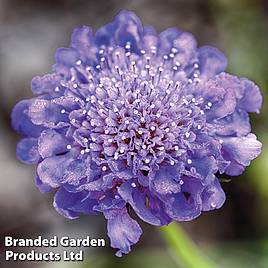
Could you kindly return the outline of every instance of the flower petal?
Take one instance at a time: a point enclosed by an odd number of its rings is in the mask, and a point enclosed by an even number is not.
[[[217,49],[213,47],[207,46],[203,46],[198,49],[199,61],[199,67],[201,75],[201,76],[206,78],[207,79],[211,78],[225,70],[227,66],[227,60],[223,53]]]
[[[71,207],[75,204],[81,200],[81,194],[77,193],[74,194],[66,191],[64,188],[60,188],[55,195],[53,204],[58,213],[67,218],[71,219],[75,219],[79,217],[79,212],[72,211],[70,208]]]
[[[24,138],[26,139],[22,139],[17,145],[17,147],[16,154],[18,159],[24,163],[29,164],[36,164],[40,160],[40,156],[37,147],[37,139],[35,138]]]
[[[37,169],[37,173],[39,177],[42,182],[43,183],[52,187],[53,188],[60,186],[60,182],[63,177],[64,174],[66,169],[70,163],[71,162],[73,161],[72,157],[69,152],[68,154],[57,156],[53,156],[45,159],[38,165]]]
[[[120,249],[116,252],[116,256],[120,257],[124,254],[129,253],[131,249],[131,245],[132,245],[138,242],[141,235],[142,231],[138,223],[134,220],[129,217],[126,207],[122,209],[108,211],[103,214],[107,220],[107,225],[108,235],[111,241],[111,245],[113,248]]]
[[[226,152],[231,160],[235,160],[239,163],[245,166],[249,165],[251,160],[255,159],[261,152],[262,144],[257,140],[255,135],[251,133],[244,137],[234,137],[224,138],[223,146],[223,150]]]
[[[13,108],[11,117],[12,119],[12,126],[17,132],[29,137],[38,137],[42,131],[44,127],[33,124],[28,114],[29,107],[33,102],[33,100],[23,100],[19,102],[18,102],[14,108]]]
[[[183,181],[182,190],[180,193],[174,194],[171,198],[167,199],[165,203],[166,207],[166,211],[169,216],[174,220],[181,221],[188,221],[192,220],[197,217],[201,214],[202,204],[201,196],[200,195],[204,187],[202,185],[199,181],[193,178],[189,177],[183,177]]]
[[[223,138],[223,142],[222,149],[223,156],[226,160],[230,161],[234,168],[235,166],[235,170],[233,173],[228,167],[225,173],[230,174],[238,174],[236,175],[242,174],[239,172],[243,172],[243,168],[239,165],[245,166],[249,166],[250,162],[258,156],[261,152],[262,144],[257,140],[255,135],[251,133],[244,137],[233,137]]]
[[[119,45],[124,47],[128,41],[131,45],[130,50],[134,52],[139,54],[140,44],[142,32],[142,27],[141,23],[139,19],[133,12],[127,11],[121,11],[115,18],[113,22],[106,25],[100,28],[96,33],[95,37],[95,41],[98,46],[105,45]]]
[[[65,138],[60,134],[54,130],[50,129],[49,129],[42,131],[41,135],[38,140],[38,150],[40,154],[43,158],[49,157],[57,154],[61,154],[67,152],[66,145],[67,147],[67,142]]]
[[[54,89],[60,85],[60,81],[62,78],[59,74],[55,73],[50,73],[52,74],[47,74],[41,77],[39,76],[34,77],[31,82],[31,84],[32,92],[37,95],[42,94],[48,93],[52,93],[56,90]]]
[[[57,64],[53,65],[53,70],[66,77],[69,77],[70,75],[70,67],[76,66],[75,65],[76,63],[79,58],[78,52],[75,49],[71,48],[58,48],[55,54],[55,59],[56,63]]]
[[[87,26],[84,26],[77,28],[73,31],[71,41],[71,47],[75,49],[79,52],[79,58],[81,59],[88,64],[89,63],[93,61],[95,57],[96,49],[94,46],[93,34],[91,28]]]
[[[225,195],[224,191],[223,191],[219,182],[217,178],[215,176],[214,182],[207,186],[203,191],[201,195],[202,201],[202,209],[203,211],[207,211],[215,209],[219,209],[224,203],[226,198]]]
[[[37,177],[36,175],[35,180],[36,185],[41,193],[46,193],[50,192],[52,188],[48,185],[43,183],[40,179],[38,175]]]
[[[170,221],[170,219],[165,212],[163,203],[156,197],[154,197],[151,193],[142,191],[137,187],[131,186],[136,184],[133,180],[129,180],[124,183],[118,188],[118,192],[123,199],[128,203],[129,203],[134,210],[137,215],[144,221],[150,224],[158,226],[167,225]]]
[[[64,126],[70,124],[66,123],[68,121],[68,117],[65,113],[61,113],[61,109],[62,110],[60,106],[53,103],[49,100],[41,99],[35,99],[30,105],[28,114],[34,124],[39,125],[43,125],[47,127],[52,128],[56,127],[60,123],[65,123]]]
[[[174,44],[174,40],[178,38],[181,33],[181,31],[176,28],[168,28],[159,34],[159,42],[160,42],[159,46],[159,50],[161,54],[162,55],[166,55],[170,53],[171,49],[172,48]]]
[[[161,195],[165,195],[170,194],[177,193],[181,191],[181,186],[179,183],[180,178],[180,174],[176,169],[176,167],[169,167],[165,168],[163,167],[157,171],[154,177],[151,181],[151,189]]]
[[[241,78],[241,83],[244,88],[244,94],[242,98],[239,102],[239,104],[238,106],[248,112],[254,112],[259,113],[262,106],[262,96],[259,87],[256,85],[251,81],[245,78]]]
[[[248,114],[248,113],[243,110],[236,110],[234,113],[218,120],[217,121],[217,125],[216,134],[222,136],[234,136],[232,135],[239,136],[244,136],[251,132],[251,127]]]

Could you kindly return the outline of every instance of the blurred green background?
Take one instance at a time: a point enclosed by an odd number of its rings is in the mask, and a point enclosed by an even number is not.
[[[117,268],[125,267],[160,268],[190,267],[205,268],[217,267],[228,268],[268,268],[268,146],[268,119],[266,102],[268,91],[268,1],[260,0],[140,0],[133,1],[105,0],[90,1],[86,0],[48,0],[44,1],[28,0],[0,0],[0,207],[1,211],[0,218],[1,254],[0,267],[33,267],[58,268],[62,267]],[[79,25],[90,25],[95,29],[111,20],[122,9],[133,10],[141,19],[143,23],[153,25],[159,31],[175,26],[183,30],[192,32],[196,37],[200,45],[208,44],[220,48],[227,56],[229,60],[228,71],[252,79],[261,87],[264,98],[263,109],[261,115],[251,115],[253,130],[264,144],[262,155],[254,161],[242,176],[232,178],[230,182],[222,183],[228,199],[222,209],[204,214],[196,220],[176,226],[172,224],[170,229],[160,229],[142,223],[144,233],[142,238],[129,255],[119,259],[113,256],[114,250],[108,247],[101,249],[87,249],[85,263],[8,263],[3,261],[3,236],[8,235],[19,237],[35,238],[38,234],[47,237],[55,235],[68,235],[74,237],[81,237],[88,235],[106,238],[105,220],[101,217],[83,217],[79,220],[69,221],[58,215],[52,207],[52,195],[41,195],[34,184],[34,169],[18,162],[15,157],[15,145],[18,137],[10,127],[10,112],[15,103],[21,99],[31,97],[30,82],[33,76],[49,72],[53,61],[53,56],[57,47],[68,45],[72,30]]]

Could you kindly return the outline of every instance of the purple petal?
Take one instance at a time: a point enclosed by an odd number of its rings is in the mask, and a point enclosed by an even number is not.
[[[59,156],[53,156],[45,159],[38,165],[37,169],[37,173],[39,177],[42,182],[43,183],[52,187],[53,189],[61,185],[59,183],[62,179],[66,169],[68,166],[73,160],[69,153],[67,153],[67,154]]]
[[[70,207],[74,206],[75,204],[81,200],[81,198],[80,194],[76,193],[75,194],[68,192],[63,188],[60,188],[55,195],[53,204],[58,213],[65,217],[70,219],[74,219],[78,218],[80,213],[71,210]]]
[[[86,26],[82,26],[82,27],[77,28],[73,31],[71,41],[71,47],[75,49],[79,52],[80,59],[88,63],[93,60],[94,60],[96,51],[95,52],[96,48],[94,46],[93,35],[92,30],[90,27]]]
[[[214,182],[207,186],[203,191],[201,195],[202,201],[202,209],[203,211],[207,211],[215,209],[219,209],[224,203],[226,198],[225,195],[224,191],[223,191],[219,182],[217,178],[215,176]]]
[[[241,83],[244,88],[244,93],[243,98],[239,101],[239,105],[238,106],[248,112],[253,112],[260,113],[260,110],[262,106],[262,95],[261,95],[259,87],[252,82],[245,78],[241,78]]]
[[[43,183],[40,179],[38,175],[37,177],[36,175],[35,180],[36,185],[41,193],[46,193],[50,192],[52,188],[48,185]]]
[[[223,53],[217,49],[213,47],[208,46],[204,46],[198,49],[199,59],[199,65],[201,76],[206,78],[207,79],[211,78],[225,70],[227,66],[227,60]]]
[[[203,189],[203,187],[199,181],[189,177],[183,177],[183,183],[181,192],[173,195],[170,199],[167,199],[165,203],[166,207],[166,211],[169,216],[174,220],[181,221],[188,221],[192,220],[197,217],[201,214],[202,204],[201,196],[200,195]]]
[[[245,166],[249,166],[250,162],[258,156],[261,152],[262,144],[257,140],[255,135],[250,133],[245,137],[227,137],[223,139],[223,144],[222,148],[225,160],[229,160],[232,162],[236,162],[241,165]]]
[[[124,47],[128,41],[131,45],[130,50],[139,54],[139,49],[141,38],[142,31],[142,27],[141,23],[139,19],[133,12],[127,11],[121,11],[115,18],[113,22],[106,25],[100,28],[96,33],[95,37],[95,41],[98,46],[105,45],[119,45]]]
[[[152,190],[160,194],[161,195],[165,195],[170,194],[177,193],[181,191],[181,186],[178,181],[180,180],[180,176],[179,171],[176,170],[176,167],[169,167],[165,168],[163,167],[158,171],[157,171],[155,176],[151,181],[151,186]]]
[[[238,176],[242,174],[245,170],[245,166],[242,165],[238,163],[234,160],[233,161],[229,161],[230,163],[225,170],[225,173],[231,176]]]
[[[41,135],[38,140],[38,150],[40,154],[43,158],[49,157],[57,154],[61,154],[67,151],[66,146],[67,146],[67,142],[65,138],[60,134],[54,130],[50,129],[49,129],[42,131]]]
[[[44,126],[52,128],[57,126],[57,125],[62,122],[66,124],[63,125],[69,125],[66,122],[68,121],[68,117],[65,113],[61,113],[61,109],[62,110],[60,106],[53,103],[49,100],[41,99],[35,99],[30,105],[28,114],[31,119],[32,122],[37,125],[44,125]]]
[[[159,34],[159,41],[160,43],[159,50],[162,55],[166,55],[170,53],[171,49],[172,48],[174,44],[174,40],[178,38],[181,33],[181,31],[176,28],[170,28],[165,30]]]
[[[248,113],[243,110],[238,110],[240,111],[236,111],[231,115],[227,116],[217,121],[218,125],[218,127],[216,130],[216,134],[223,136],[231,136],[235,135],[238,136],[242,136],[246,135],[251,132],[251,128]]]
[[[163,203],[156,197],[154,197],[149,193],[142,191],[137,187],[135,185],[137,184],[133,180],[129,180],[124,183],[118,188],[118,192],[123,199],[128,203],[129,203],[139,217],[144,221],[150,224],[158,226],[167,225],[170,221],[170,219],[165,212]]]
[[[35,164],[39,162],[40,158],[40,156],[37,148],[37,139],[35,138],[24,138],[26,139],[22,139],[17,145],[17,147],[16,154],[18,159],[23,162],[27,164]]]
[[[56,86],[57,88],[60,84],[60,81],[62,78],[59,74],[53,73],[49,74],[47,74],[41,77],[39,76],[34,77],[31,82],[31,84],[32,92],[37,95],[42,94],[55,92]]]
[[[30,137],[38,137],[42,131],[44,127],[33,124],[28,115],[29,107],[33,102],[33,100],[23,100],[16,104],[16,105],[13,109],[11,117],[12,119],[12,126],[17,132]]]
[[[207,157],[209,156],[205,156],[203,157],[199,157],[197,158],[193,157],[192,160],[192,166],[195,167],[196,171],[203,179],[202,183],[203,181],[203,184],[205,180],[210,174],[214,174],[218,169],[217,163],[214,157],[213,156]]]
[[[112,210],[103,214],[107,220],[107,225],[108,235],[111,241],[111,245],[113,248],[120,249],[116,252],[116,256],[120,257],[124,254],[129,253],[131,249],[131,245],[132,245],[138,242],[141,235],[142,231],[138,223],[134,220],[129,217],[128,213],[126,208],[122,208],[124,209]]]
[[[66,77],[70,76],[70,72],[69,68],[75,66],[75,65],[79,58],[78,53],[75,49],[71,48],[58,48],[55,54],[55,59],[56,63],[53,67],[53,70],[61,74]]]
[[[155,49],[157,49],[158,45],[158,37],[157,33],[154,28],[150,26],[146,26],[145,28],[144,26],[143,41],[142,39],[143,46],[145,51],[151,51]]]

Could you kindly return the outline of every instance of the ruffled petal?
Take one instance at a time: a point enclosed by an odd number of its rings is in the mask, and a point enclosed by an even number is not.
[[[161,55],[167,55],[171,52],[171,48],[172,48],[174,44],[174,40],[178,38],[181,33],[181,31],[176,28],[168,28],[159,34],[159,51]]]
[[[225,194],[217,178],[214,176],[215,178],[213,182],[204,189],[201,195],[202,201],[202,209],[203,211],[207,211],[215,209],[219,209],[224,204],[225,200],[226,199]]]
[[[74,219],[78,218],[80,213],[79,212],[75,212],[69,208],[73,206],[77,203],[81,201],[81,194],[77,193],[74,194],[66,191],[64,188],[60,188],[55,195],[53,204],[58,213],[65,217],[70,219]]]
[[[225,173],[231,176],[238,176],[242,174],[245,170],[246,167],[238,163],[234,160],[233,161],[229,161],[230,163],[225,170]]]
[[[79,58],[87,64],[88,64],[94,60],[95,60],[96,49],[94,43],[92,30],[90,27],[86,26],[82,26],[82,27],[77,28],[73,31],[71,41],[71,47],[75,49],[79,52]]]
[[[37,173],[39,177],[42,182],[43,183],[50,186],[50,187],[55,188],[60,186],[60,183],[59,183],[62,179],[66,169],[70,163],[71,162],[73,161],[72,157],[69,152],[68,154],[57,156],[53,156],[45,159],[38,165],[37,169]]]
[[[157,50],[158,44],[158,36],[156,31],[153,27],[149,26],[145,26],[143,30],[143,37],[142,41],[144,50],[147,52],[153,52]]]
[[[58,48],[55,54],[55,58],[56,64],[53,65],[53,70],[57,72],[65,77],[69,77],[70,75],[70,67],[76,66],[75,65],[79,58],[79,55],[77,51],[73,48]]]
[[[54,128],[60,126],[60,125],[64,126],[68,126],[69,125],[68,121],[68,117],[65,113],[61,113],[62,108],[58,105],[49,100],[41,99],[35,99],[30,105],[28,114],[31,119],[32,122],[37,125],[42,125],[50,128]]]
[[[14,108],[13,108],[11,116],[12,122],[12,127],[19,133],[29,137],[38,137],[44,128],[41,126],[35,125],[31,120],[28,114],[29,108],[29,107],[33,102],[35,100],[23,100],[19,102],[18,102]]]
[[[132,245],[138,242],[141,235],[142,231],[138,223],[134,220],[129,217],[126,207],[122,209],[108,211],[103,214],[107,220],[107,225],[108,235],[110,239],[112,248],[120,249],[116,252],[116,256],[122,257],[122,254],[126,254],[130,252]]]
[[[179,183],[180,178],[180,174],[181,173],[177,172],[176,167],[170,167],[166,168],[162,167],[159,171],[157,171],[154,177],[151,181],[150,185],[151,189],[161,195],[164,195],[177,193],[181,191],[181,186]]]
[[[193,178],[188,177],[184,177],[183,180],[182,190],[180,193],[172,195],[170,198],[166,199],[165,206],[166,204],[166,211],[169,216],[174,220],[179,221],[188,221],[192,220],[200,215],[202,207],[201,193],[204,187],[202,185],[199,181]]]
[[[37,140],[36,138],[24,138],[26,139],[22,139],[17,145],[17,147],[16,154],[18,159],[24,163],[29,164],[34,164],[38,163],[40,159],[41,159],[38,151]]]
[[[65,183],[78,187],[79,184],[82,179],[88,177],[93,174],[89,174],[89,168],[84,160],[80,159],[76,159],[67,166],[61,181],[61,183]],[[94,172],[97,174],[96,175],[100,173],[96,171],[92,171],[92,173]]]
[[[201,77],[205,77],[207,79],[211,78],[225,70],[227,66],[227,60],[223,53],[217,49],[213,47],[207,46],[203,46],[198,49],[199,67]]]
[[[249,118],[248,113],[243,110],[237,110],[232,114],[220,119],[221,120],[217,120],[216,134],[222,136],[244,136],[251,132],[251,127]]]
[[[262,144],[257,140],[255,135],[251,133],[244,137],[232,137],[224,138],[222,147],[223,153],[224,158],[232,162],[236,162],[241,165],[244,166],[249,166],[250,162],[258,156],[261,152]]]
[[[262,96],[259,87],[256,85],[251,81],[245,78],[242,78],[241,81],[241,85],[243,86],[244,90],[244,94],[242,98],[239,102],[238,107],[248,112],[253,112],[260,113],[260,112],[262,105]]]
[[[136,184],[133,180],[129,180],[124,183],[118,188],[118,192],[123,199],[128,203],[129,203],[139,217],[144,221],[148,223],[153,225],[160,226],[168,224],[171,220],[165,212],[163,203],[156,197],[155,197],[150,193],[146,191],[141,191],[137,186],[136,188]]]
[[[32,79],[31,84],[32,92],[37,95],[41,94],[50,93],[50,94],[56,91],[55,90],[55,89],[60,86],[60,82],[62,78],[59,74],[55,73],[50,73],[52,74],[47,74],[41,77],[42,76],[37,76]]]
[[[49,185],[45,184],[40,180],[39,176],[37,176],[36,175],[35,180],[36,185],[41,193],[47,193],[51,191],[52,189]]]
[[[60,134],[54,130],[50,129],[49,129],[42,131],[41,135],[38,140],[38,150],[40,154],[43,158],[49,157],[57,154],[61,154],[67,152],[66,145],[67,147],[67,142],[65,138]]]
[[[196,172],[200,177],[202,179],[202,183],[206,183],[206,178],[215,173],[218,169],[217,163],[214,157],[213,156],[207,157],[209,156],[205,156],[203,157],[193,157],[191,158],[192,162],[192,166],[194,167]]]
[[[133,12],[127,11],[121,11],[115,18],[113,22],[106,25],[100,28],[96,33],[95,37],[95,41],[98,46],[105,45],[119,45],[124,47],[128,41],[131,45],[130,50],[138,54],[139,54],[140,45],[143,28],[139,19]]]

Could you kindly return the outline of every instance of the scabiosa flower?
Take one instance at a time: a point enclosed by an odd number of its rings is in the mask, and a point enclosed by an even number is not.
[[[201,212],[221,208],[226,198],[218,179],[217,174],[239,175],[261,151],[261,144],[252,133],[248,113],[260,111],[262,99],[259,89],[254,83],[245,78],[240,78],[224,72],[227,64],[225,56],[215,48],[207,46],[199,47],[191,34],[173,28],[165,30],[158,35],[152,27],[143,27],[139,19],[131,12],[123,11],[110,23],[101,28],[94,34],[90,28],[85,26],[74,30],[69,48],[61,48],[57,50],[52,73],[32,79],[32,91],[37,97],[19,102],[15,107],[12,114],[12,122],[15,130],[25,136],[17,145],[17,156],[23,162],[37,165],[36,184],[42,192],[49,192],[53,187],[57,189],[54,199],[55,209],[62,215],[73,220],[82,213],[92,215],[102,213],[107,220],[108,235],[111,241],[111,246],[118,249],[117,256],[128,253],[132,244],[137,243],[142,233],[140,226],[129,214],[130,207],[134,210],[138,217],[147,223],[158,226],[166,225],[173,221],[189,221],[199,216]]]

